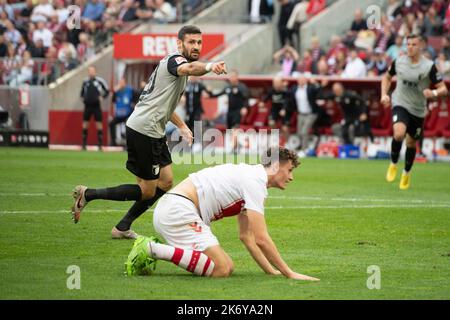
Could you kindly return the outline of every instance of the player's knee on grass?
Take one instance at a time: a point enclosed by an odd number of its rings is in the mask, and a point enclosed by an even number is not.
[[[211,275],[213,277],[229,277],[232,273],[234,270],[234,266],[227,263],[223,263],[225,264],[215,264],[214,270],[213,271]]]

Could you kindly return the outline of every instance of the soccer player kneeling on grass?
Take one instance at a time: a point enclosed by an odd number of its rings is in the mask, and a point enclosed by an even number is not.
[[[162,197],[156,207],[153,216],[154,229],[166,240],[167,244],[162,244],[154,237],[140,237],[136,240],[125,264],[127,275],[148,274],[154,266],[157,260],[169,261],[199,276],[227,277],[232,274],[234,268],[232,259],[222,248],[210,228],[210,223],[225,217],[237,216],[239,227],[239,237],[259,266],[268,274],[277,275],[281,274],[292,279],[313,281],[318,279],[294,272],[283,260],[268,232],[264,216],[264,201],[268,194],[267,189],[272,187],[284,189],[289,182],[293,180],[293,171],[299,164],[296,153],[284,148],[272,147],[262,159],[262,164],[255,165],[241,164],[228,164],[207,168],[192,174]]]

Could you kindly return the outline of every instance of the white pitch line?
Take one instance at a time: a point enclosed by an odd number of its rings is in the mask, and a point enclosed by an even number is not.
[[[402,202],[406,203],[437,204],[441,204],[450,205],[450,202],[445,202],[432,200],[410,199],[387,199],[365,198],[333,198],[306,196],[269,196],[270,199],[305,200],[328,201],[334,201],[357,202]]]
[[[389,208],[403,209],[410,208],[450,208],[449,204],[424,204],[396,205],[381,205],[374,204],[376,205],[322,205],[300,206],[269,206],[264,209],[271,210],[298,209],[366,209]],[[26,210],[22,211],[16,210],[12,211],[4,210],[5,211],[0,211],[0,215],[5,214],[32,214],[61,213],[69,215],[70,211],[68,210]],[[109,209],[105,210],[87,210],[86,214],[93,213],[93,214],[100,213],[124,212],[127,210],[115,209]],[[153,209],[147,210],[151,212],[154,210]]]
[[[430,200],[414,199],[390,199],[368,198],[338,198],[336,197],[332,198],[312,196],[269,196],[268,199],[276,199],[299,200],[329,201],[361,202],[389,202],[408,203],[426,204],[435,205],[439,204],[446,205],[450,205],[450,202]],[[54,197],[71,197],[71,193],[17,193],[0,193],[0,196],[6,196],[4,197],[12,196],[35,197],[43,197],[47,196]]]

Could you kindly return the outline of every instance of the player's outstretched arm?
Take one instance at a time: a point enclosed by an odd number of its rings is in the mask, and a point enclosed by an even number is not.
[[[288,278],[299,280],[319,281],[319,279],[311,277],[297,273],[290,269],[288,265],[284,261],[279,254],[278,250],[267,231],[267,227],[265,222],[264,215],[253,210],[247,209],[247,214],[249,223],[249,227],[252,231],[254,235],[256,244],[260,249],[269,262],[276,268],[284,275]]]
[[[201,76],[211,71],[218,75],[227,74],[227,69],[226,65],[224,61],[204,63],[205,62],[193,61],[195,62],[185,63],[181,65],[177,68],[177,74],[180,76]]]
[[[272,266],[256,243],[253,231],[250,228],[249,220],[246,212],[238,215],[239,231],[239,237],[253,258],[265,273],[274,275],[278,275],[282,273],[277,270]]]

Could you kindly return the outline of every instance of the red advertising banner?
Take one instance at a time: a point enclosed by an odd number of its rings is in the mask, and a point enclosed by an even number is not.
[[[177,50],[177,34],[114,34],[113,38],[114,48],[114,59],[146,59],[159,60],[168,54]],[[203,44],[201,56],[204,56],[224,43],[224,34],[203,34]]]

